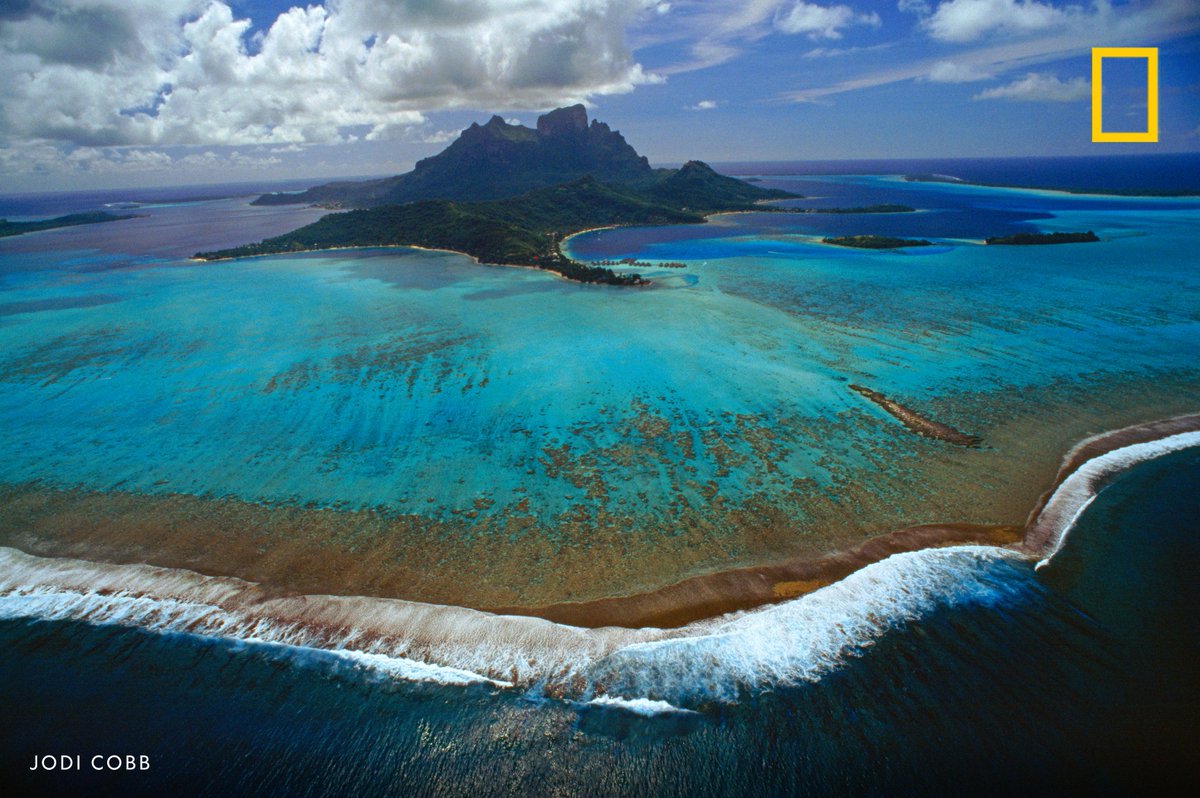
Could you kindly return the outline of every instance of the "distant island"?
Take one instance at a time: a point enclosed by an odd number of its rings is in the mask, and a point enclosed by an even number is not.
[[[929,246],[932,242],[922,239],[906,239],[872,235],[853,235],[851,236],[831,237],[823,238],[822,243],[846,247],[870,249],[893,249],[907,247]]]
[[[5,237],[19,235],[26,233],[66,227],[126,220],[139,217],[131,214],[121,215],[102,212],[88,212],[86,213],[70,214],[51,219],[25,222],[12,222],[5,219],[0,219],[0,237]]]
[[[959,184],[995,188],[1004,188],[1058,191],[1071,194],[1082,194],[1136,197],[1177,197],[1200,196],[1200,187],[1184,189],[1111,188],[1094,188],[1051,186],[1036,186],[1001,183],[969,181],[949,175],[922,173],[905,175],[904,180],[911,182],[927,182]]]
[[[1011,235],[985,238],[985,243],[989,245],[1040,245],[1074,243],[1097,242],[1101,240],[1091,231],[1081,232],[1027,233],[1019,233]]]
[[[486,263],[526,266],[548,270],[578,282],[644,286],[649,282],[637,274],[619,274],[606,267],[579,263],[565,256],[558,247],[566,236],[600,226],[702,223],[707,215],[721,212],[761,210],[761,201],[797,197],[786,191],[762,188],[717,173],[700,161],[690,161],[678,169],[653,169],[620,135],[596,120],[589,125],[585,108],[580,105],[556,110],[539,118],[536,131],[495,117],[485,126],[473,125],[439,155],[421,161],[411,173],[381,180],[328,184],[295,194],[266,194],[253,204],[315,203],[327,207],[352,207],[294,231],[253,244],[196,254],[197,260],[213,260],[350,247],[412,246],[461,252]]]

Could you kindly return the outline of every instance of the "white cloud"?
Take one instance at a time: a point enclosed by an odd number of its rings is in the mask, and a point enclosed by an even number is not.
[[[226,0],[30,0],[0,17],[0,142],[59,142],[83,147],[318,143],[348,140],[368,128],[368,138],[382,138],[425,122],[425,113],[445,109],[539,109],[619,92],[659,80],[636,63],[625,39],[626,28],[642,15],[655,13],[656,0],[437,0],[385,4],[368,0],[329,0],[328,6],[294,7],[279,15],[265,31],[250,37],[250,20],[237,19]]]
[[[938,61],[929,71],[927,79],[932,82],[943,83],[961,83],[978,81],[992,78],[992,75],[969,64],[962,64],[950,61]]]
[[[244,169],[265,169],[282,163],[281,159],[275,156],[263,157],[247,155],[237,151],[232,152],[227,155],[222,155],[212,151],[192,154],[177,159],[171,165],[193,170]]]
[[[856,53],[880,50],[892,46],[888,43],[880,43],[869,46],[859,46],[839,48],[837,47],[819,47],[813,48],[803,53],[801,57],[808,59],[815,59],[840,57]]]
[[[986,37],[979,43],[958,49],[953,56],[953,64],[991,75],[1026,72],[1036,65],[1070,57],[1085,56],[1094,46],[1140,46],[1155,45],[1200,32],[1200,5],[1193,0],[1149,0],[1136,4],[1113,6],[1102,0],[1096,0],[1096,5],[1088,11],[1073,5],[1064,26],[1021,37]],[[837,94],[912,80],[928,80],[939,62],[946,58],[932,55],[925,59],[918,59],[873,70],[852,73],[837,82],[796,88],[783,94],[783,98],[796,102],[816,102]]]
[[[174,158],[166,152],[146,148],[81,146],[70,148],[43,142],[33,142],[0,148],[0,173],[14,175],[62,174],[71,175],[94,175],[163,172],[174,170],[228,174],[267,169],[280,165],[284,162],[274,154],[254,155],[235,150],[221,153],[210,150]],[[271,148],[270,153],[297,152],[299,147]]]
[[[880,27],[881,19],[876,12],[860,13],[845,3],[829,5],[792,0],[694,0],[672,8],[673,22],[671,33],[661,35],[652,41],[659,44],[665,41],[687,41],[692,58],[686,62],[662,68],[658,72],[670,74],[707,68],[731,61],[761,40],[773,34],[805,35],[813,39],[841,39],[846,29],[856,26]]]
[[[791,34],[807,34],[812,38],[841,39],[841,29],[855,25],[866,25],[877,27],[882,23],[877,13],[872,12],[864,14],[857,13],[847,5],[823,6],[805,2],[797,2],[789,8],[781,12],[775,19],[775,27],[781,32]]]
[[[1089,99],[1090,95],[1089,81],[1079,77],[1063,81],[1054,76],[1040,73],[1031,73],[1006,85],[986,90],[972,98],[977,100],[1000,99],[1041,102],[1072,102]]]
[[[711,110],[718,108],[718,103],[713,100],[702,100],[694,105],[689,107],[688,110],[698,111]]]
[[[1026,33],[1064,26],[1072,15],[1080,12],[1080,7],[1072,7],[1066,10],[1033,0],[951,0],[940,4],[935,12],[923,22],[931,36],[937,39],[956,42],[973,41],[986,34],[998,32],[1011,33]]]

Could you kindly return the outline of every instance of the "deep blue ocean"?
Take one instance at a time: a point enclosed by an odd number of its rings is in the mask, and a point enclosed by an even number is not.
[[[724,163],[716,164],[723,173],[739,175],[800,175],[865,174],[938,175],[973,183],[1080,191],[1123,191],[1141,189],[1175,192],[1200,193],[1200,154],[1192,152],[1155,155],[914,159],[884,159],[878,160]]]
[[[562,479],[524,469],[526,438],[502,434],[519,422],[549,442],[608,444],[602,424],[578,432],[580,411],[615,420],[631,396],[672,422],[721,431],[735,444],[745,417],[772,419],[781,445],[768,469],[752,458],[688,461],[689,479],[710,479],[729,495],[768,495],[802,475],[834,497],[860,483],[874,487],[829,511],[847,523],[867,513],[897,526],[925,506],[933,520],[986,521],[1028,509],[1068,446],[1087,434],[1196,409],[1192,385],[1200,359],[1200,267],[1190,250],[1198,199],[1102,197],[902,181],[901,175],[929,171],[975,181],[1044,187],[1186,189],[1200,172],[1200,155],[1102,159],[1032,159],[725,165],[807,197],[784,204],[814,208],[904,202],[919,212],[881,215],[751,214],[721,217],[708,225],[602,231],[572,239],[574,257],[688,261],[689,268],[651,273],[661,285],[616,309],[609,297],[529,271],[481,268],[453,255],[386,251],[260,259],[207,272],[182,260],[195,251],[260,239],[317,218],[318,210],[247,207],[248,186],[0,197],[0,218],[34,218],[135,203],[150,217],[0,242],[1,482],[209,496],[338,507],[418,501],[452,513],[485,491],[503,509],[509,491],[528,498],[546,520],[572,509]],[[1047,565],[998,549],[960,547],[899,555],[809,595],[682,636],[631,644],[581,665],[582,689],[556,690],[554,673],[522,679],[467,678],[455,652],[427,655],[442,670],[412,671],[263,631],[219,635],[175,605],[136,595],[65,599],[45,586],[0,596],[0,781],[12,795],[865,795],[1192,794],[1200,785],[1200,448],[1141,462],[1103,488]],[[959,451],[912,436],[844,391],[846,378],[868,381],[985,437],[985,448]],[[988,234],[1089,227],[1104,241],[1034,254],[978,244]],[[677,495],[673,449],[655,450],[610,494]],[[815,239],[856,233],[929,237],[935,246],[892,254],[836,250]],[[110,773],[90,769],[93,754],[148,756],[150,769]],[[30,772],[36,756],[80,755],[81,771]],[[394,352],[405,379],[383,376],[362,350]],[[592,330],[564,342],[555,332],[584,319]],[[421,335],[453,344],[403,350]],[[261,390],[284,373],[290,390]],[[730,547],[738,530],[709,532]],[[467,542],[431,539],[430,551]]]
[[[1081,794],[1188,794],[1200,775],[1195,754],[1200,709],[1198,587],[1193,566],[1200,554],[1200,453],[1193,450],[1141,465],[1100,494],[1052,565],[1035,574],[1027,564],[995,567],[986,579],[1004,584],[1003,598],[967,598],[934,606],[918,619],[898,624],[825,678],[696,715],[642,715],[483,688],[416,684],[369,677],[317,652],[78,623],[11,619],[0,622],[0,768],[34,794],[107,791],[124,794],[286,795],[880,795],[1039,794],[1067,790]],[[36,754],[148,753],[150,771],[118,774],[28,772]]]

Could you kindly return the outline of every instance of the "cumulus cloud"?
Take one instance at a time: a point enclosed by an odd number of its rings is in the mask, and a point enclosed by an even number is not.
[[[278,16],[265,30],[250,36],[251,20],[237,19],[226,0],[28,0],[0,15],[0,142],[64,142],[85,147],[191,145],[196,146],[335,142],[350,138],[349,128],[376,140],[423,123],[427,112],[452,108],[542,108],[625,91],[657,79],[635,62],[625,39],[625,29],[636,19],[662,5],[650,0],[435,0],[383,3],[372,0],[329,0],[326,6],[293,7]]]
[[[807,34],[813,38],[838,39],[842,37],[842,29],[855,25],[866,25],[877,27],[882,23],[879,17],[875,12],[858,13],[846,5],[825,6],[804,2],[797,2],[789,8],[783,9],[775,21],[776,28],[785,34]]]
[[[692,106],[690,106],[688,110],[698,111],[711,110],[718,108],[718,103],[713,100],[702,100]]]
[[[1065,26],[1071,16],[1081,10],[1074,6],[1066,10],[1033,0],[950,0],[940,4],[934,13],[925,19],[924,24],[932,37],[945,41],[962,42],[977,40],[984,35],[998,32],[1011,33],[1027,33]]]
[[[1021,101],[1050,102],[1072,102],[1089,99],[1090,95],[1090,86],[1088,81],[1080,77],[1063,81],[1052,75],[1041,73],[1031,73],[1006,85],[986,90],[975,96],[974,100],[1003,99]]]
[[[14,143],[0,149],[0,173],[14,175],[97,175],[142,173],[181,170],[243,174],[249,170],[265,170],[284,162],[273,153],[300,151],[296,145],[271,149],[269,154],[251,154],[238,151],[224,152],[205,151],[176,157],[158,150],[144,148],[80,146],[69,149],[47,142]]]
[[[989,79],[994,76],[969,64],[963,64],[950,61],[938,61],[930,70],[927,76],[928,81],[940,83],[963,83]]]

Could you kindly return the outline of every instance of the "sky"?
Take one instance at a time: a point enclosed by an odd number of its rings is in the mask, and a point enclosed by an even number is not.
[[[0,193],[71,189],[397,174],[442,149],[463,127],[496,114],[531,126],[544,110],[581,101],[655,163],[929,157],[1114,154],[1200,150],[1200,0],[654,0],[333,0],[305,5],[286,0],[0,0]],[[1090,141],[1092,46],[1158,47],[1160,138],[1155,144],[1098,144]],[[1145,124],[1145,61],[1118,59],[1105,61],[1103,86],[1105,130],[1134,130]]]

